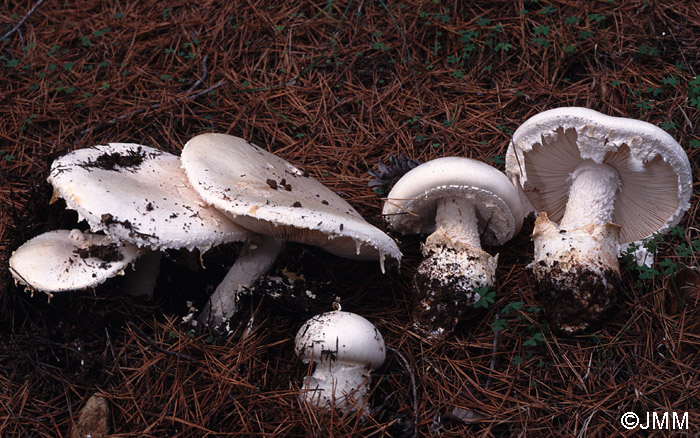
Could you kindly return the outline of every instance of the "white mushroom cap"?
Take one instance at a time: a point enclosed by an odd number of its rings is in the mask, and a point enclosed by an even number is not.
[[[438,198],[460,198],[472,200],[478,220],[479,233],[484,241],[489,244],[501,244],[509,240],[520,230],[523,220],[522,207],[517,190],[504,174],[488,164],[462,157],[445,157],[429,161],[418,166],[405,174],[394,186],[388,195],[382,213],[392,229],[405,234],[425,234],[435,231],[435,222]]]
[[[76,210],[81,218],[85,218],[93,231],[103,231],[116,241],[127,242],[157,250],[172,248],[199,249],[203,252],[220,243],[246,240],[247,232],[218,211],[207,206],[190,186],[181,165],[179,157],[150,147],[133,144],[112,144],[77,150],[53,161],[48,180],[70,209]]]
[[[571,107],[548,110],[531,117],[516,130],[507,153],[506,164],[507,174],[522,186],[528,199],[537,212],[545,212],[552,221],[559,222],[564,215],[574,170],[585,160],[608,165],[618,171],[620,187],[615,198],[612,222],[621,227],[620,243],[638,241],[656,232],[662,232],[678,223],[689,205],[692,188],[691,168],[686,154],[678,143],[662,129],[642,121],[608,116],[586,108]]]
[[[356,210],[332,191],[314,179],[304,176],[303,172],[286,161],[240,138],[222,134],[202,134],[191,139],[182,150],[182,164],[193,186],[207,203],[211,204],[244,227],[260,234],[267,235],[280,239],[315,245],[339,256],[364,260],[383,259],[385,254],[398,261],[401,255],[396,243],[382,231],[366,222]]]
[[[79,230],[56,230],[39,235],[28,241],[14,251],[9,261],[10,271],[17,282],[27,285],[30,289],[45,292],[57,292],[83,289],[96,286],[108,279],[120,273],[139,256],[139,251],[136,246],[127,244],[119,246],[106,236],[80,232]]]
[[[372,370],[376,369],[382,365],[385,359],[386,351],[383,337],[371,322],[356,314],[338,310],[314,316],[301,327],[295,339],[295,349],[302,362],[307,363],[312,360],[319,362],[326,361],[364,366]]]

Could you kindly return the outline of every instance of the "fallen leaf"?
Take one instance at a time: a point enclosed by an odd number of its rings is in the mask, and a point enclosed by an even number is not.
[[[486,416],[473,409],[466,409],[454,407],[451,412],[442,417],[445,419],[455,420],[467,424],[477,423],[487,418]]]

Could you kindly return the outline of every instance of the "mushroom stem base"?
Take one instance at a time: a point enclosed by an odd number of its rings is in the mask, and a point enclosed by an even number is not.
[[[350,410],[366,409],[369,389],[370,371],[366,366],[346,364],[329,360],[318,362],[313,375],[305,378],[300,398],[308,402],[315,407],[329,409],[333,406],[343,412]]]
[[[536,221],[533,233],[534,251],[534,261],[532,265],[535,284],[542,298],[545,310],[552,321],[555,328],[564,334],[573,334],[591,329],[605,318],[617,302],[617,293],[620,281],[620,271],[617,256],[617,243],[619,239],[620,226],[610,223],[599,225],[591,224],[572,230],[562,230],[547,218],[546,213],[540,213]]]
[[[430,236],[423,248],[424,259],[419,266],[414,277],[413,286],[414,299],[413,316],[415,327],[429,338],[438,338],[452,331],[460,320],[474,310],[473,306],[481,297],[476,289],[493,287],[495,283],[495,274],[497,259],[481,249],[462,243],[456,244],[450,243],[449,239],[434,234]]]

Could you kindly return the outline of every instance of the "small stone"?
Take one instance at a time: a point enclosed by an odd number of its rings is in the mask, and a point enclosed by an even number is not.
[[[89,437],[93,438],[106,437],[110,432],[110,409],[108,400],[104,397],[96,394],[91,396],[81,410],[78,416],[78,420],[73,423],[69,437],[72,438],[84,438]]]

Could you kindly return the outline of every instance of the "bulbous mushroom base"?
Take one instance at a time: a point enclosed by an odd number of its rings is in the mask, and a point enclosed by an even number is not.
[[[535,284],[542,298],[543,306],[555,329],[565,334],[573,334],[592,329],[605,318],[616,304],[620,280],[620,272],[617,257],[617,245],[620,227],[611,223],[600,225],[590,224],[574,230],[563,230],[548,219],[546,213],[540,213],[536,221],[533,233],[534,251],[534,261],[532,265]]]
[[[473,305],[482,297],[474,289],[494,287],[497,259],[481,249],[465,243],[454,242],[436,233],[430,236],[422,248],[424,257],[415,274],[413,284],[414,301],[413,312],[414,326],[423,334],[432,339],[439,338],[453,331],[458,322],[474,310]]]
[[[305,378],[300,398],[308,402],[314,407],[330,409],[334,407],[343,412],[348,410],[367,409],[367,405],[370,377],[370,371],[366,366],[345,364],[332,361],[325,361],[317,364],[313,374]]]

